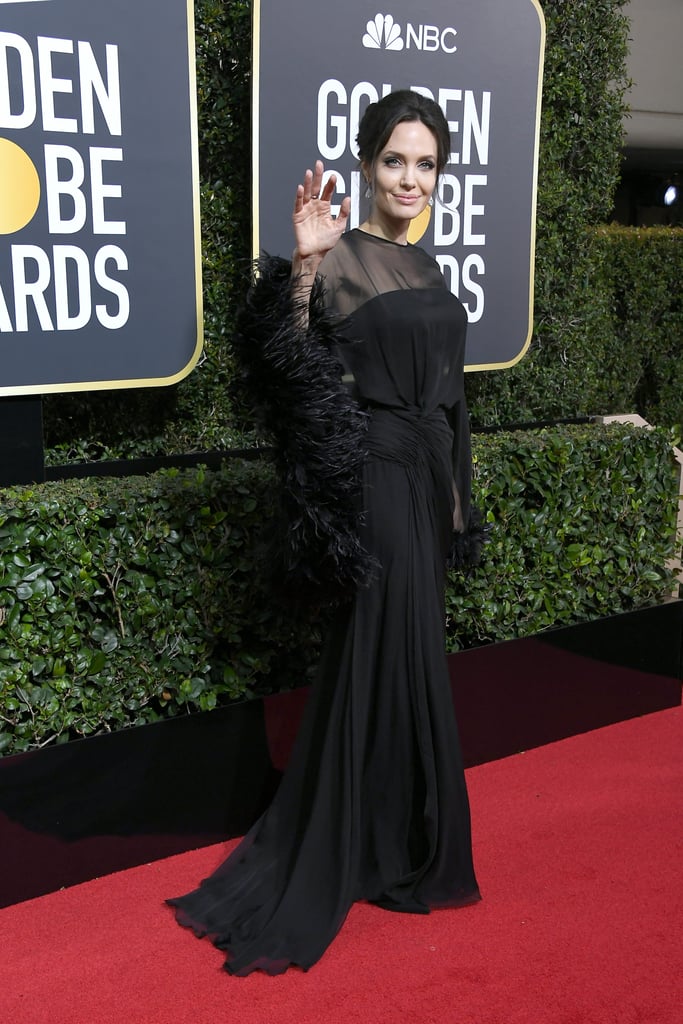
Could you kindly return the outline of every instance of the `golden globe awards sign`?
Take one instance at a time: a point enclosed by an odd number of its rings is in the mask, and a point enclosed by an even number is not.
[[[122,0],[0,0],[0,395],[174,383],[190,371],[201,351],[201,304],[192,2],[185,0],[139,0],[134,5]]]
[[[346,0],[341,17],[327,18],[325,8],[313,8],[302,0],[254,0],[254,250],[288,255],[292,250],[291,213],[296,185],[317,158],[338,176],[338,203],[346,193],[352,197],[351,227],[357,226],[368,215],[355,141],[359,121],[367,105],[394,89],[409,87],[436,100],[444,110],[451,132],[451,153],[434,206],[413,224],[409,240],[422,246],[437,259],[449,287],[462,300],[469,317],[467,360],[469,370],[508,366],[519,360],[529,344],[532,325],[535,200],[544,24],[538,0],[428,0],[422,5],[395,0],[380,6],[378,0]]]

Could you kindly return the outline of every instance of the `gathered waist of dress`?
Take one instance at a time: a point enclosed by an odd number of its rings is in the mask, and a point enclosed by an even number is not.
[[[367,407],[370,418],[365,444],[366,450],[371,457],[391,459],[406,465],[412,465],[429,455],[450,452],[453,435],[443,407],[428,410],[404,406],[386,406],[371,402]]]
[[[370,400],[364,400],[361,406],[373,417],[379,414],[387,413],[396,415],[403,419],[420,420],[426,420],[441,419],[447,423],[446,409],[441,405],[426,409],[420,406],[403,403],[391,404]]]

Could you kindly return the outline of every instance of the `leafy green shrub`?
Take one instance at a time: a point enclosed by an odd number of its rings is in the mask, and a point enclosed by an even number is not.
[[[672,573],[664,567],[675,554],[678,477],[669,442],[663,434],[626,426],[584,426],[476,436],[477,499],[494,528],[483,565],[472,575],[453,577],[447,596],[449,649],[533,634],[545,628],[569,624],[626,611],[655,601],[675,588]]]
[[[509,369],[468,375],[467,390],[473,421],[480,425],[508,424],[608,412],[595,392],[600,390],[603,375],[604,345],[610,341],[611,313],[608,296],[595,287],[595,274],[591,258],[592,238],[585,228],[601,223],[609,216],[620,171],[629,22],[623,13],[623,0],[568,3],[564,0],[542,0],[547,35],[543,87],[539,162],[535,280],[534,326],[531,346],[521,362]]]
[[[578,265],[583,275],[574,280],[572,295],[574,314],[566,340],[566,349],[557,361],[557,381],[539,370],[537,379],[548,391],[536,392],[533,376],[538,368],[533,350],[527,367],[524,361],[510,371],[488,376],[482,387],[476,380],[466,382],[474,397],[473,418],[480,423],[507,421],[521,422],[555,417],[637,412],[654,425],[673,428],[679,439],[683,430],[683,302],[680,285],[683,275],[683,229],[657,227],[645,229],[613,225],[588,228],[581,243],[585,253]],[[484,402],[491,403],[491,410],[483,408]],[[539,333],[537,344],[544,344]]]
[[[675,428],[678,437],[683,436],[683,297],[681,291],[683,276],[683,229],[659,227],[644,229],[612,226],[595,230],[594,241],[595,264],[601,264],[603,277],[610,298],[614,321],[614,339],[610,358],[603,363],[607,382],[621,380],[621,389],[630,392],[630,400],[621,397],[621,407],[609,411],[636,410],[650,422]]]
[[[267,546],[274,527],[274,476],[269,462],[232,459],[219,471],[160,472],[148,478],[90,479],[6,490],[0,508],[0,751],[5,754],[150,721],[304,683],[317,657],[325,615],[296,609],[275,595],[269,578]],[[672,589],[671,575],[663,567],[673,551],[676,482],[670,448],[660,433],[596,426],[523,434],[475,436],[476,498],[494,526],[484,565],[466,575],[453,575],[447,590],[448,636],[450,649],[529,634],[547,626],[578,621],[655,602]]]
[[[10,750],[150,721],[190,709],[210,709],[218,702],[257,693],[277,658],[278,682],[285,686],[301,683],[314,652],[299,651],[299,635],[305,631],[314,647],[316,622],[276,603],[269,594],[262,526],[272,517],[273,475],[267,463],[233,460],[219,472],[161,472],[149,478],[95,479],[5,491],[0,514],[0,602],[4,644],[0,654],[0,714],[4,723],[0,746]]]

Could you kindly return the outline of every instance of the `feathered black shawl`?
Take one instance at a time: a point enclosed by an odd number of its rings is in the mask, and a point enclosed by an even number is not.
[[[362,513],[360,485],[367,417],[341,381],[342,367],[335,350],[340,341],[335,318],[324,307],[322,281],[316,278],[307,311],[293,299],[290,262],[273,256],[258,261],[258,274],[240,318],[236,349],[248,391],[262,424],[275,441],[277,469],[280,477],[288,535],[283,554],[285,570],[292,584],[323,591],[328,597],[341,596],[371,582],[377,564],[360,544],[357,524]]]
[[[287,539],[280,552],[288,582],[301,596],[314,594],[319,602],[349,595],[371,582],[378,566],[374,558],[360,545],[358,526],[362,511],[361,473],[367,417],[341,379],[343,370],[336,349],[345,343],[338,332],[338,319],[325,308],[322,281],[317,277],[306,310],[297,303],[292,285],[290,261],[276,257],[264,257],[257,263],[257,274],[239,319],[235,350],[255,413],[275,444],[276,467],[282,483],[283,513],[288,526]],[[470,528],[463,534],[455,534],[449,565],[458,566],[477,563],[486,534],[475,511],[469,518]]]

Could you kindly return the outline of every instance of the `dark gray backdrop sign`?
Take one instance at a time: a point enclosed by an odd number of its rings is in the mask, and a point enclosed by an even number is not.
[[[544,24],[538,0],[429,0],[418,6],[405,0],[348,0],[342,5],[311,5],[303,0],[255,0],[254,33],[254,250],[289,255],[292,249],[291,212],[296,185],[317,158],[339,177],[337,203],[345,193],[352,197],[352,227],[363,221],[367,211],[361,187],[355,143],[358,121],[368,103],[393,89],[411,87],[430,95],[442,105],[451,128],[452,157],[440,185],[441,198],[409,237],[435,256],[450,287],[467,307],[469,322],[467,358],[468,369],[509,366],[520,359],[531,339],[535,202]]]
[[[193,0],[105,0],[0,0],[0,395],[173,383],[187,374],[200,356],[202,337],[193,21]]]

